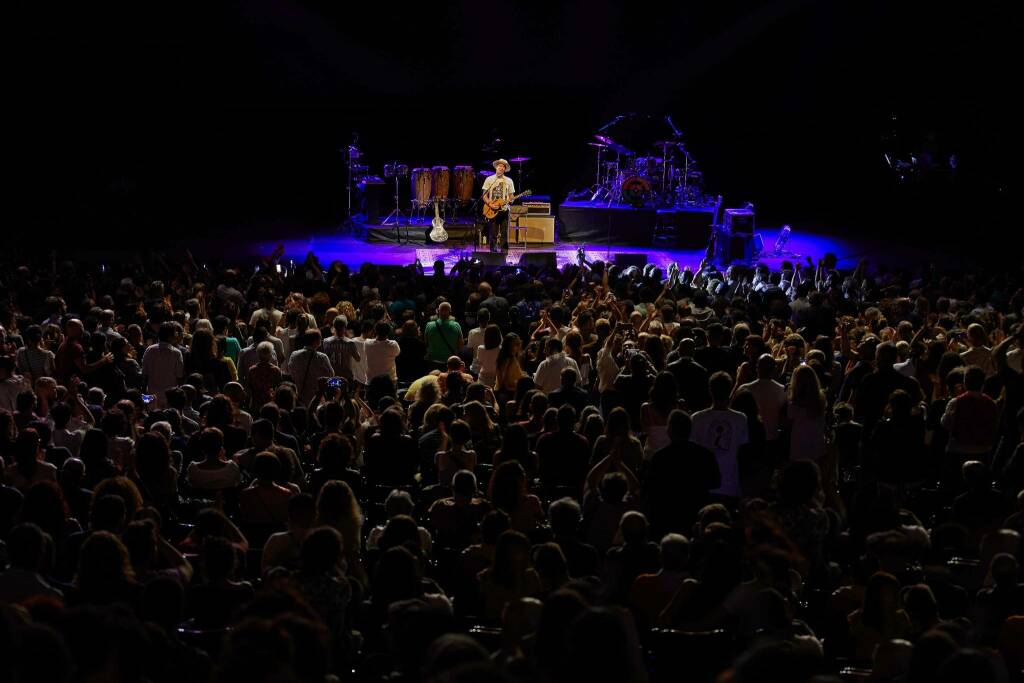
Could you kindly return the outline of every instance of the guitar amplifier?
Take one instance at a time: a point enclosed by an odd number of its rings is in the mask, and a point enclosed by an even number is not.
[[[525,209],[524,213],[531,215],[551,215],[551,201],[540,198],[530,198],[532,199],[522,201],[521,206]]]
[[[510,240],[514,232],[517,243],[535,243],[554,244],[554,228],[555,220],[553,216],[533,215],[521,215],[516,221],[520,230],[516,230],[510,225]]]
[[[743,233],[744,234],[753,234],[755,225],[754,221],[755,215],[752,209],[726,209],[724,213],[724,224],[727,231],[731,234]]]

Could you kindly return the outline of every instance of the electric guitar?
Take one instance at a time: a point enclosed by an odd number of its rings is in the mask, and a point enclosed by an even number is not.
[[[432,221],[432,228],[429,234],[430,240],[436,243],[441,243],[447,241],[449,237],[444,228],[445,223],[443,218],[439,216],[438,202],[434,201],[435,216]]]
[[[533,193],[529,189],[506,200],[497,199],[484,200],[483,213],[484,217],[489,220],[494,218],[501,209],[522,197],[527,197]]]

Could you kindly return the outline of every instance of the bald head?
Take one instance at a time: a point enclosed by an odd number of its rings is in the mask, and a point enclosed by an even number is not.
[[[769,354],[765,353],[760,356],[757,361],[757,373],[758,379],[770,379],[774,377],[776,368],[776,360]]]
[[[681,356],[689,358],[694,355],[696,348],[696,344],[693,338],[688,337],[682,339],[679,343],[678,351]]]
[[[448,302],[443,302],[439,304],[437,311],[439,317],[443,320],[447,320],[451,315],[451,304]]]

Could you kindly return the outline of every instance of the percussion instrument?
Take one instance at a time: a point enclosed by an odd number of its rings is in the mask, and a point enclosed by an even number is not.
[[[455,199],[461,202],[467,202],[472,201],[475,182],[475,176],[474,167],[467,165],[454,166],[453,190]]]
[[[518,157],[514,157],[509,161],[512,163],[524,163],[530,161],[531,157],[520,156]]]
[[[407,165],[397,162],[393,162],[384,165],[384,178],[394,178],[407,177],[409,174],[409,168]]]
[[[432,196],[436,200],[446,200],[449,194],[450,176],[450,169],[446,166],[435,166],[431,169],[433,192]]]
[[[652,179],[657,179],[660,183],[664,160],[660,157],[646,156],[644,157],[635,157],[633,161],[633,170],[635,174]]]
[[[431,197],[432,181],[432,169],[423,167],[412,169],[411,175],[412,193],[415,201],[418,206],[423,207],[427,205]]]
[[[623,180],[621,187],[621,193],[623,200],[634,206],[642,206],[651,196],[651,184],[646,178],[639,176],[632,176]]]
[[[624,146],[617,143],[609,137],[601,135],[595,135],[594,138],[618,154],[625,156],[633,156],[633,152]]]

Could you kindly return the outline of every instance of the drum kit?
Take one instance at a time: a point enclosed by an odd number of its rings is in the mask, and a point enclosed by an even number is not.
[[[705,194],[702,173],[682,141],[681,136],[669,117],[664,117],[673,134],[650,145],[651,154],[641,155],[605,134],[609,128],[627,117],[619,116],[600,130],[588,144],[596,152],[596,173],[595,182],[590,191],[590,202],[624,203],[634,207],[660,207],[707,206],[714,203],[713,198]]]

